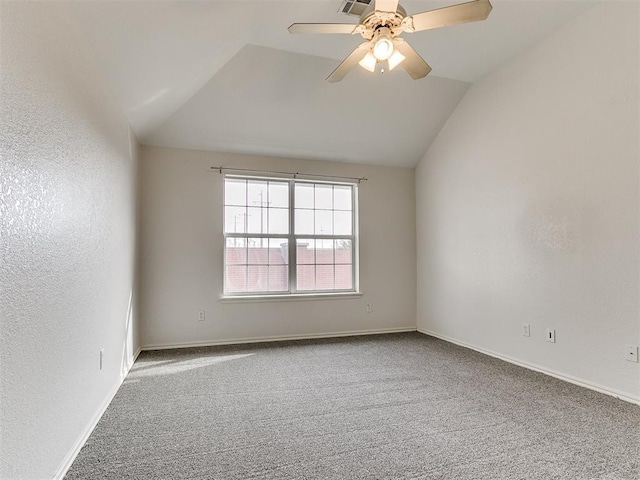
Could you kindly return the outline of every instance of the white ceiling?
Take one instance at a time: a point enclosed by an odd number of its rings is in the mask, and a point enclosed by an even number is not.
[[[363,69],[356,69],[340,83],[334,84],[325,81],[326,72],[335,68],[335,60],[257,46],[247,45],[235,56],[199,91],[182,107],[146,139],[148,144],[202,149],[290,156],[301,158],[339,160],[361,163],[414,166],[468,88],[467,82],[431,77],[417,83],[400,70],[373,78]]]
[[[492,0],[494,8],[487,21],[404,35],[434,69],[427,79],[412,81],[401,69],[377,78],[357,68],[337,85],[323,80],[362,39],[358,36],[332,35],[290,35],[286,29],[292,22],[328,22],[357,23],[357,18],[337,13],[341,0],[211,0],[171,2],[149,1],[114,2],[110,1],[78,2],[72,5],[75,14],[138,138],[145,144],[311,158],[410,166],[417,163],[470,84],[495,69],[595,3],[587,0]],[[435,0],[409,0],[401,3],[410,14],[460,2]]]

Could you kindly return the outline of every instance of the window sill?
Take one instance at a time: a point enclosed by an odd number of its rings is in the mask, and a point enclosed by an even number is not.
[[[305,294],[268,295],[229,295],[220,297],[220,303],[249,303],[264,302],[297,301],[333,300],[350,299],[361,298],[364,294],[361,292],[345,292],[343,293],[327,293]]]

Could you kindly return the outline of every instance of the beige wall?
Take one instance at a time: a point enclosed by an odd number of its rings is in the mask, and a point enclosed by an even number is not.
[[[103,74],[73,18],[73,5],[56,2],[2,2],[0,34],[0,99],[0,299],[0,478],[22,480],[60,478],[127,372],[137,348],[136,325],[136,211],[137,143],[103,81]],[[99,349],[104,349],[103,369],[99,369]]]
[[[390,168],[327,162],[295,160],[156,147],[142,147],[142,252],[141,257],[142,293],[142,344],[148,346],[205,343],[292,336],[304,336],[352,332],[391,331],[397,329],[415,329],[415,216],[414,169]],[[363,296],[356,299],[279,301],[252,303],[221,303],[223,254],[222,227],[223,176],[210,170],[210,166],[368,177],[359,189],[360,227],[360,285]],[[197,310],[206,310],[206,322],[197,322]],[[371,303],[374,311],[366,313],[366,303]]]
[[[640,107],[639,90],[639,5],[635,2],[602,2],[508,65],[472,86],[417,168],[418,298],[418,328],[426,331],[640,401],[640,364],[625,361],[625,345],[640,345],[639,286],[640,247],[639,224]],[[557,344],[545,342],[545,328],[557,329]],[[531,338],[520,335],[523,322],[531,325]]]

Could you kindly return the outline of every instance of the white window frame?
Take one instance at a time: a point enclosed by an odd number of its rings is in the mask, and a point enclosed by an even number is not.
[[[286,178],[266,176],[231,174],[225,174],[223,178],[223,199],[222,203],[223,215],[223,292],[222,299],[291,299],[309,297],[327,297],[332,298],[341,297],[360,296],[359,289],[359,255],[358,214],[358,184],[351,182],[330,181],[302,178]],[[225,232],[226,220],[226,179],[234,179],[287,182],[289,191],[289,234],[250,233],[230,233]],[[265,291],[227,292],[226,288],[227,262],[227,238],[286,239],[288,244],[288,291]],[[303,183],[314,185],[331,185],[351,187],[351,203],[352,207],[351,216],[351,235],[329,235],[295,234],[295,185]],[[297,290],[297,241],[306,239],[321,240],[350,240],[352,247],[351,278],[352,289],[313,290]]]

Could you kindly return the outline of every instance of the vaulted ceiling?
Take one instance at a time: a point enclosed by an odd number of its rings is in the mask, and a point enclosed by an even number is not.
[[[402,166],[415,166],[472,82],[488,74],[595,3],[585,0],[492,0],[494,9],[486,21],[404,35],[434,69],[426,79],[414,81],[401,69],[377,76],[356,68],[341,83],[331,84],[323,80],[362,39],[357,35],[290,35],[286,29],[293,22],[324,22],[357,23],[357,18],[338,12],[341,0],[147,1],[112,2],[106,1],[76,2],[72,9],[135,133],[143,144]],[[410,14],[462,1],[408,0],[401,3]]]

